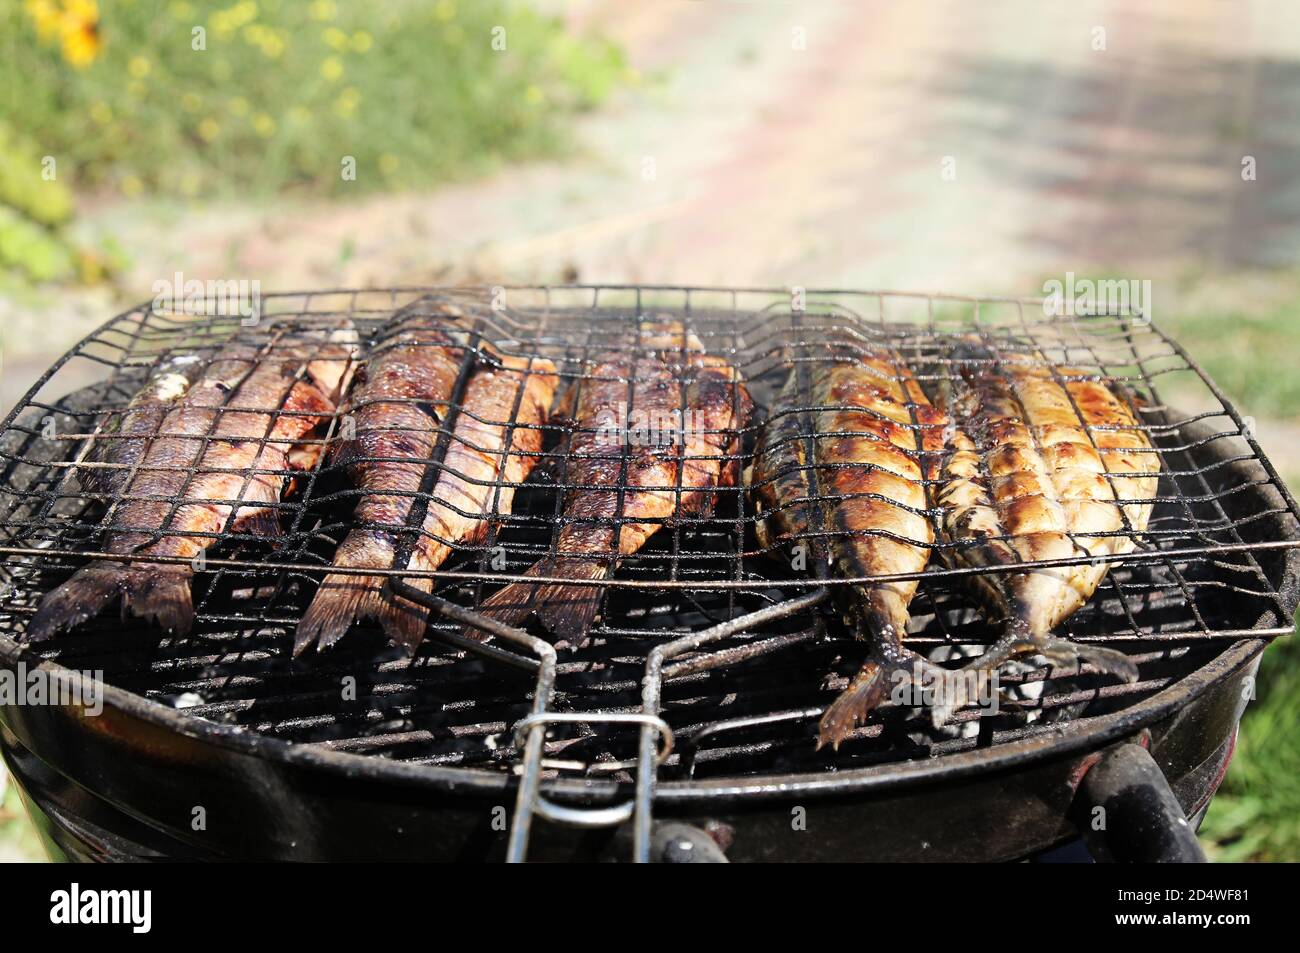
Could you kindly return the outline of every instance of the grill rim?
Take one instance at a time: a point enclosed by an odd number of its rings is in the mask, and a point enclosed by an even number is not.
[[[1083,729],[1072,720],[1051,736],[1047,734],[922,761],[908,760],[826,774],[800,774],[656,781],[656,800],[674,801],[712,793],[744,795],[811,794],[884,789],[898,783],[923,783],[1033,763],[1111,740],[1159,720],[1185,701],[1233,675],[1269,643],[1238,628],[1236,637],[1215,657],[1154,696],[1111,715],[1090,717]],[[152,724],[260,758],[274,751],[276,759],[290,764],[336,770],[381,780],[428,785],[449,792],[499,793],[518,786],[515,775],[483,769],[422,765],[332,750],[325,744],[287,742],[244,728],[201,719],[106,683],[102,687],[105,703]],[[582,285],[504,285],[505,289],[697,292],[781,295],[789,289],[666,285]],[[545,779],[541,789],[562,799],[614,798],[629,792],[633,783],[600,779]],[[102,334],[138,313],[147,303],[115,315],[57,360],[7,414],[0,428],[8,429],[21,411],[71,358]],[[1041,303],[1042,298],[850,289],[809,289],[807,294],[929,298],[965,302],[1001,302],[1029,305]],[[1300,558],[1292,533],[1279,533],[1274,545],[1284,562],[1276,592],[1295,604]],[[1252,436],[1242,433],[1254,453],[1250,462],[1262,466],[1288,512],[1297,514],[1295,501]],[[1161,334],[1219,399],[1223,414],[1241,426],[1238,410],[1177,342]],[[374,289],[389,294],[484,293],[487,286]],[[333,294],[358,294],[354,288],[279,292],[264,298],[320,297]],[[23,659],[25,647],[0,634],[0,657],[8,662]],[[1260,636],[1290,632],[1291,628],[1252,628]],[[56,663],[41,662],[42,667],[81,675]]]
[[[901,786],[935,783],[1031,765],[1084,750],[1093,750],[1156,723],[1190,700],[1232,676],[1268,646],[1270,638],[1235,640],[1211,661],[1144,701],[1114,713],[1063,724],[1058,732],[930,759],[912,759],[826,773],[658,781],[654,801],[669,804],[711,798],[779,799],[786,796],[878,792]],[[519,783],[516,774],[482,769],[426,765],[334,750],[323,744],[289,742],[240,727],[199,718],[104,682],[100,687],[104,704],[160,728],[255,757],[274,759],[293,766],[332,771],[369,780],[421,786],[446,794],[496,795],[513,792]],[[630,795],[636,782],[595,779],[552,778],[541,781],[542,793],[568,802],[605,803]],[[1300,550],[1288,551],[1284,584],[1289,597],[1300,591]],[[25,660],[26,647],[0,635],[0,658],[11,665]],[[59,673],[81,686],[84,674],[45,660],[36,669]]]

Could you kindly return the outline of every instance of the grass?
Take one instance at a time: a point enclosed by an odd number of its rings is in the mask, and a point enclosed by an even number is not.
[[[502,0],[392,0],[383,4],[355,4],[323,0],[246,0],[213,6],[187,1],[116,0],[100,7],[92,0],[28,0],[6,4],[0,18],[10,48],[5,115],[13,127],[59,161],[59,175],[81,189],[109,190],[124,195],[241,195],[299,190],[339,195],[387,189],[427,187],[521,157],[558,152],[564,145],[562,117],[597,104],[625,72],[622,55],[608,42],[571,37],[557,19],[540,15],[527,4]],[[67,24],[73,8],[92,10],[96,29],[88,50],[68,46]]]
[[[1256,688],[1257,699],[1245,714],[1234,760],[1199,832],[1211,858],[1220,861],[1300,861],[1300,733],[1296,729],[1296,713],[1300,706],[1300,641],[1293,635],[1272,645],[1264,655]]]
[[[1197,309],[1193,303],[1191,312],[1180,314],[1157,313],[1154,323],[1181,343],[1240,408],[1258,417],[1300,418],[1300,329],[1300,280],[1286,278],[1297,287],[1298,294],[1255,311],[1235,302],[1224,308]]]
[[[44,858],[36,834],[27,821],[15,786],[10,782],[0,795],[0,861],[40,860]],[[0,779],[4,776],[6,769],[0,765]]]
[[[421,189],[487,172],[513,160],[562,154],[568,146],[566,119],[598,104],[629,73],[619,48],[596,38],[570,36],[561,21],[514,0],[391,0],[379,5],[334,0],[236,0],[212,5],[180,0],[7,0],[0,11],[0,291],[30,284],[101,280],[124,265],[116,247],[83,248],[69,236],[76,198],[115,196],[196,199],[281,195],[353,197],[368,192]]]
[[[1183,345],[1241,410],[1265,421],[1300,422],[1300,272],[1191,279],[1156,291],[1155,324]],[[1300,735],[1296,715],[1300,708],[1300,640],[1293,636],[1276,641],[1263,655],[1255,695],[1243,718],[1236,753],[1219,793],[1213,801],[1199,834],[1210,858],[1219,861],[1300,861]],[[1294,448],[1277,445],[1272,458],[1293,485],[1300,476]],[[1166,396],[1176,404],[1179,396],[1176,389]]]

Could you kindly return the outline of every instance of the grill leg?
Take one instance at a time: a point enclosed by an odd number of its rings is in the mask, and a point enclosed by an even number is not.
[[[1110,749],[1088,770],[1079,787],[1075,807],[1077,824],[1093,856],[1103,862],[1140,862],[1199,863],[1207,861],[1191,826],[1164,775],[1146,748],[1128,742]]]

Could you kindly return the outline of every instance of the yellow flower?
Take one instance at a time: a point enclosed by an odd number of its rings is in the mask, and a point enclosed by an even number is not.
[[[386,175],[392,175],[397,169],[399,163],[397,157],[386,153],[379,156],[378,165],[381,172]]]
[[[310,14],[312,18],[318,21],[326,21],[334,19],[337,13],[337,9],[332,0],[313,0],[309,8]]]
[[[37,29],[38,36],[42,42],[47,42],[60,32],[63,14],[61,10],[53,0],[27,0],[25,6]]]
[[[326,79],[330,81],[334,81],[340,78],[344,72],[342,63],[337,57],[329,57],[322,62],[320,69],[321,75]]]
[[[62,40],[62,54],[65,61],[76,68],[85,68],[93,62],[97,55],[101,44],[96,30],[93,26],[64,33]]]
[[[341,118],[350,118],[354,113],[361,99],[359,91],[354,87],[347,87],[339,96],[335,103],[335,111]]]
[[[352,49],[359,53],[364,53],[369,51],[373,44],[373,39],[370,33],[363,30],[359,30],[354,33],[351,40]]]
[[[525,101],[531,105],[537,105],[543,102],[545,97],[543,91],[538,86],[530,84],[525,91]]]
[[[439,20],[446,21],[450,20],[456,16],[456,5],[454,0],[439,0],[435,7],[434,13]]]
[[[217,12],[211,15],[210,23],[214,32],[221,36],[227,35],[236,31],[257,18],[258,10],[257,5],[251,0],[244,0],[228,8]]]
[[[258,112],[253,119],[253,126],[256,133],[263,138],[268,138],[273,135],[276,129],[276,124],[273,118],[264,112]]]
[[[137,177],[133,175],[127,175],[121,181],[121,190],[124,196],[131,197],[137,196],[142,193],[144,187],[142,181]]]
[[[102,101],[97,101],[90,107],[90,114],[93,121],[100,125],[106,125],[112,121],[113,115],[111,107],[106,103]]]
[[[151,69],[151,63],[147,58],[141,55],[136,55],[131,58],[128,63],[128,71],[133,78],[142,79],[150,73]]]
[[[193,9],[189,3],[184,0],[174,0],[169,7],[170,12],[175,19],[182,21],[186,21],[191,19],[193,14]]]
[[[243,29],[243,35],[246,42],[259,47],[264,55],[273,59],[277,58],[283,53],[285,46],[283,38],[273,29],[261,24],[251,24]]]
[[[213,141],[220,134],[220,125],[213,119],[209,117],[202,120],[198,126],[198,133],[201,138],[207,142]]]
[[[199,96],[191,92],[187,92],[181,98],[181,104],[184,109],[191,112],[197,111],[201,106],[201,100]]]
[[[248,100],[242,97],[235,97],[229,101],[228,106],[230,112],[237,116],[243,116],[248,114],[250,107]]]
[[[330,27],[323,30],[322,37],[326,44],[336,51],[341,51],[347,48],[348,38],[346,33],[337,27]]]

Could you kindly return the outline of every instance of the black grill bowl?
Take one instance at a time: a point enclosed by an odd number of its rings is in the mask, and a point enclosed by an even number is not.
[[[73,707],[9,705],[0,710],[0,745],[52,852],[76,859],[170,858],[300,860],[484,860],[504,857],[516,781],[507,773],[416,764],[278,740],[244,728],[207,720],[111,686],[104,687],[104,712],[92,719]],[[654,815],[724,832],[732,860],[1011,860],[1034,855],[1075,838],[1078,782],[1106,749],[1133,741],[1148,746],[1187,815],[1196,820],[1223,777],[1264,639],[1247,637],[1219,643],[1206,662],[1157,694],[1113,713],[1063,723],[1053,732],[942,756],[827,772],[660,781],[655,794]],[[617,828],[581,831],[537,820],[528,856],[533,859],[593,859],[624,855],[624,832]],[[622,803],[633,795],[629,781],[556,779],[543,782],[543,793],[559,803],[592,807]],[[1279,500],[1254,463],[1241,461],[1208,471],[1231,485],[1258,484],[1250,493],[1234,493],[1227,504],[1245,514],[1278,509]],[[1298,599],[1296,550],[1258,550],[1257,560],[1291,614]],[[1242,530],[1245,541],[1290,538],[1285,516],[1250,521]],[[0,662],[11,670],[32,654],[7,637],[1,637]],[[1240,627],[1277,628],[1276,612],[1237,621]]]
[[[119,412],[165,349],[209,346],[228,330],[220,321],[184,321],[143,306],[110,322],[59,361],[6,420],[0,439],[0,665],[9,672],[40,667],[73,683],[102,670],[104,711],[93,718],[75,705],[0,703],[0,748],[53,854],[76,859],[476,860],[505,858],[588,859],[646,856],[647,825],[628,831],[639,762],[649,764],[654,731],[628,719],[644,709],[676,732],[676,747],[638,803],[660,830],[709,837],[733,860],[1011,860],[1035,856],[1091,831],[1092,808],[1110,805],[1138,857],[1144,830],[1161,835],[1198,819],[1226,768],[1260,651],[1291,627],[1297,601],[1298,510],[1247,424],[1185,352],[1138,313],[1050,319],[1034,301],[826,291],[794,306],[789,292],[716,289],[511,289],[504,310],[493,293],[408,289],[264,296],[264,331],[349,316],[366,335],[383,328],[396,310],[453,294],[493,343],[565,362],[644,315],[668,310],[741,368],[756,403],[769,406],[792,357],[823,333],[888,344],[918,367],[944,358],[946,343],[976,329],[1007,347],[1092,369],[1127,395],[1164,466],[1150,524],[1089,604],[1069,621],[1070,636],[1126,651],[1140,667],[1140,681],[1123,685],[1094,675],[1010,676],[1020,696],[997,713],[960,711],[956,729],[932,730],[922,712],[886,705],[838,751],[815,751],[816,717],[862,659],[829,603],[810,605],[819,583],[766,556],[757,545],[745,493],[732,487],[708,518],[663,530],[609,581],[600,627],[588,648],[561,652],[554,691],[536,692],[533,674],[450,647],[441,639],[458,627],[441,617],[413,661],[385,649],[377,632],[358,629],[329,654],[292,660],[292,630],[333,554],[333,533],[351,519],[351,497],[338,469],[322,465],[281,508],[284,547],[225,538],[195,585],[198,626],[184,639],[102,617],[52,641],[24,647],[16,640],[42,594],[79,566],[102,530],[102,516],[66,467],[109,413]],[[924,652],[991,642],[994,632],[933,558],[913,602],[909,644]],[[501,529],[518,566],[547,551],[562,476],[526,483]],[[487,548],[468,548],[439,570],[438,593],[464,614],[499,580],[482,569]],[[512,747],[512,729],[540,705],[583,722],[554,725],[541,761]],[[733,622],[718,641],[641,686],[652,649]],[[1194,859],[1195,843],[1153,838],[1150,855]],[[1182,382],[1196,415],[1173,412],[1158,390]],[[515,800],[540,764],[543,801]],[[1089,836],[1098,855],[1124,856],[1122,846]],[[1153,792],[1141,803],[1112,800],[1123,788]],[[539,808],[529,839],[509,826]],[[339,686],[355,676],[358,695],[346,705]],[[742,464],[753,454],[757,423],[745,435]],[[773,610],[763,627],[742,620],[755,610]],[[534,726],[527,751],[543,751]],[[568,826],[542,819],[567,812]]]

